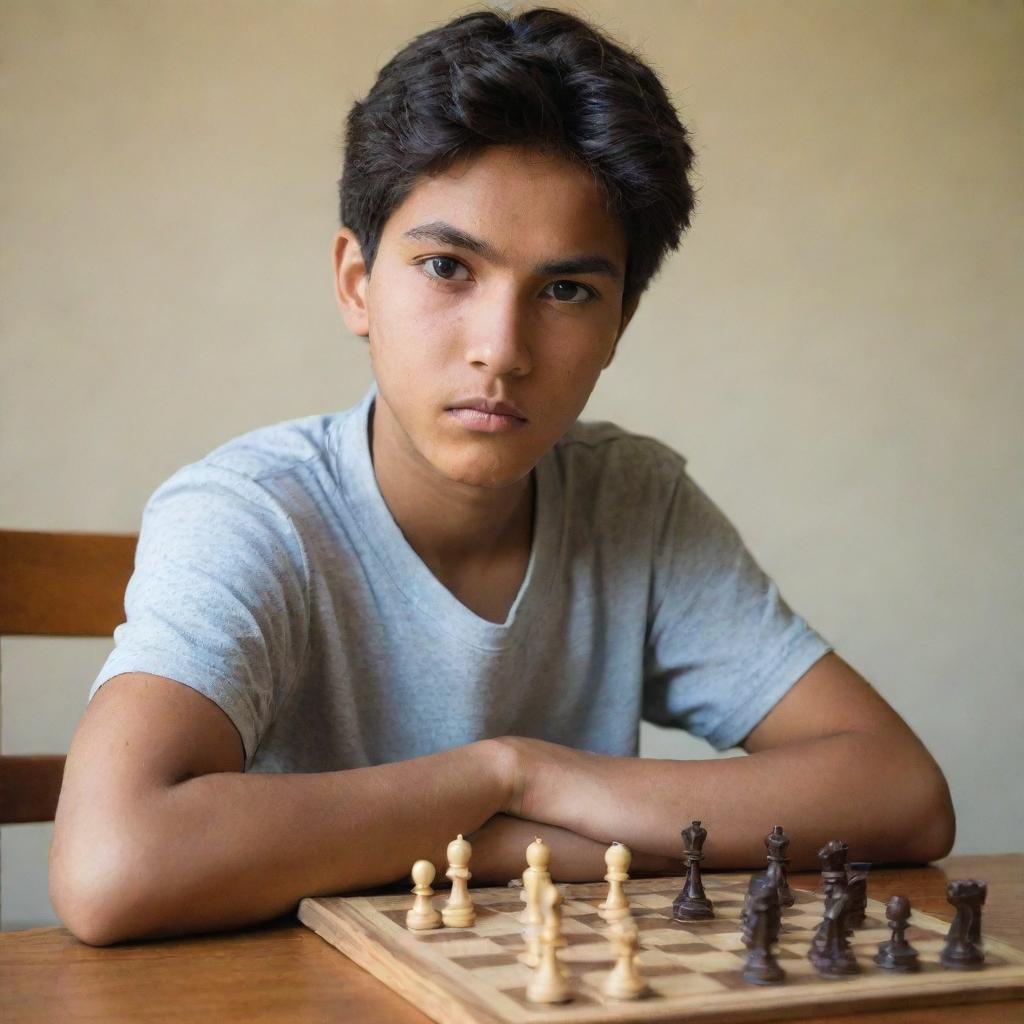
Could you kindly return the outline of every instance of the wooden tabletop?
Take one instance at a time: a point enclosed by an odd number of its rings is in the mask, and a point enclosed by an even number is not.
[[[0,1020],[7,1024],[44,1021],[79,1022],[217,1021],[224,1022],[309,1024],[331,1021],[349,1021],[361,1024],[430,1024],[429,1019],[291,917],[266,926],[232,933],[95,948],[80,943],[61,927],[0,933]],[[984,933],[1024,949],[1024,854],[1010,855],[955,857],[926,868],[873,869],[869,883],[869,897],[883,901],[896,892],[907,894],[916,909],[950,921],[953,911],[944,898],[946,881],[952,878],[977,878],[989,882],[984,915]],[[916,1024],[969,1021],[973,1024],[1024,1022],[1024,1000],[962,1007],[942,1007],[813,1018],[821,1024]],[[811,873],[790,876],[795,887],[815,889],[819,878]]]

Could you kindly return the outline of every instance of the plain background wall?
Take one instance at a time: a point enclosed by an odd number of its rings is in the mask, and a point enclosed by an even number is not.
[[[726,511],[789,600],[912,723],[947,771],[959,815],[959,853],[1024,849],[1022,772],[1022,412],[1021,289],[1024,7],[1016,0],[714,0],[649,0],[628,6],[596,0],[575,7],[653,63],[695,136],[701,188],[694,228],[644,300],[586,414],[659,436],[687,455],[693,476]],[[346,333],[332,302],[330,260],[344,115],[387,58],[413,35],[470,8],[443,0],[2,0],[2,332],[0,526],[39,529],[136,531],[146,497],[170,473],[230,437],[261,424],[352,405],[370,382],[364,345]],[[108,642],[7,640],[3,652],[3,750],[65,750]],[[53,921],[44,886],[49,825],[4,828],[3,926]],[[643,752],[672,757],[709,756],[710,748],[683,735],[647,729]]]

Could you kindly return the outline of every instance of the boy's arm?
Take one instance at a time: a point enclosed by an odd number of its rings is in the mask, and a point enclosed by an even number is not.
[[[843,660],[831,652],[819,660],[745,739],[748,757],[695,761],[618,758],[578,751],[537,740],[502,737],[518,758],[513,812],[595,838],[611,838],[662,856],[678,856],[682,848],[679,831],[693,819],[701,819],[710,832],[706,849],[708,867],[752,867],[764,864],[763,838],[775,823],[783,825],[792,840],[790,855],[794,869],[816,868],[816,850],[832,837],[847,841],[854,859],[923,862],[945,856],[951,847],[956,826],[946,780],[928,751],[891,707]]]
[[[381,766],[328,773],[244,773],[241,740],[227,715],[209,699],[179,682],[140,673],[117,676],[97,691],[72,740],[57,814],[50,860],[50,898],[66,926],[83,941],[97,944],[243,926],[291,911],[302,896],[348,891],[400,880],[419,857],[434,861],[442,885],[446,845],[458,833],[477,835],[471,867],[475,880],[502,883],[523,870],[525,850],[537,827],[529,822],[493,816],[505,810],[512,788],[514,758],[497,740],[482,741],[437,754]],[[544,832],[557,858],[556,877],[597,877],[604,872],[604,845],[549,827]]]
[[[492,740],[421,758],[351,771],[301,774],[244,773],[241,740],[227,715],[210,700],[179,682],[141,674],[125,674],[106,683],[92,700],[72,741],[57,813],[50,862],[51,901],[69,930],[92,944],[241,926],[290,911],[300,898],[392,882],[407,874],[415,859],[429,857],[443,871],[444,846],[459,832],[470,833],[502,809],[507,789],[506,758]]]

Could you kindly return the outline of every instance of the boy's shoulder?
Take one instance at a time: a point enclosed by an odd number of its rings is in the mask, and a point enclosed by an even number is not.
[[[312,415],[278,422],[251,430],[227,440],[198,459],[180,467],[158,486],[147,503],[147,510],[171,506],[180,513],[192,506],[200,510],[219,502],[223,512],[258,506],[272,513],[273,518],[303,516],[333,500],[338,486],[337,448],[339,432],[347,419],[357,411],[358,406],[338,412]]]
[[[328,457],[337,429],[355,409],[350,409],[340,412],[314,415],[283,421],[253,429],[224,442],[192,465],[197,468],[210,468],[228,471],[256,482],[267,481],[278,475],[295,472],[303,467],[323,462]]]
[[[555,446],[565,461],[588,465],[595,472],[620,471],[649,474],[653,472],[660,476],[675,476],[685,472],[686,458],[663,442],[648,435],[631,432],[610,421],[577,421]]]

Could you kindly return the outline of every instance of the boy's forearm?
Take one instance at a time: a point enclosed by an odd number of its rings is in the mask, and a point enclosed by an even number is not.
[[[705,867],[744,868],[764,864],[764,836],[774,824],[783,824],[792,841],[789,850],[792,868],[812,869],[817,866],[816,851],[831,837],[848,841],[853,858],[926,861],[948,853],[950,813],[944,780],[927,753],[893,737],[847,732],[735,758],[683,761],[608,757],[518,738],[503,738],[503,743],[534,745],[520,750],[525,783],[516,813],[596,838],[614,839],[662,856],[678,856],[682,848],[679,831],[693,819],[701,819],[708,830]]]
[[[408,873],[415,859],[430,859],[443,872],[446,845],[458,833],[471,834],[502,809],[507,799],[505,756],[492,740],[425,757],[369,768],[314,774],[217,773],[202,775],[138,797],[131,805],[116,809],[121,836],[77,836],[66,845],[55,835],[50,878],[65,879],[56,886],[68,906],[56,908],[78,934],[96,944],[242,926],[289,912],[302,896],[350,891],[396,881]],[[65,880],[73,872],[80,872],[72,886]]]

